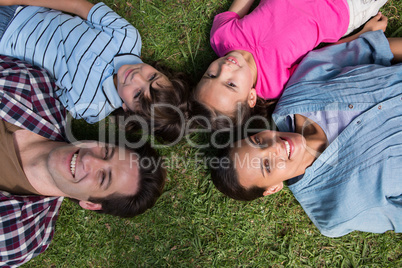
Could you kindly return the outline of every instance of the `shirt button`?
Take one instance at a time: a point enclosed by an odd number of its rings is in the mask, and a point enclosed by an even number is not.
[[[380,111],[382,109],[382,105],[379,105],[378,108]]]
[[[353,105],[351,104],[350,104],[347,106],[351,109],[353,109]]]
[[[360,121],[355,122],[358,124],[359,124],[362,122]]]

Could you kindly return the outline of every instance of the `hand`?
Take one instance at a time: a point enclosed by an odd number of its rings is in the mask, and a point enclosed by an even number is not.
[[[363,28],[363,32],[373,31],[382,30],[384,33],[385,31],[387,26],[388,20],[389,19],[380,12],[378,12],[378,14],[368,21]]]
[[[32,5],[50,8],[77,15],[84,19],[87,19],[87,16],[94,4],[86,0],[0,0],[0,5]]]

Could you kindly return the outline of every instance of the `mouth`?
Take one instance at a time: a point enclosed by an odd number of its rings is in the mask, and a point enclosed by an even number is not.
[[[239,66],[237,59],[233,57],[229,57],[225,60],[227,61],[238,66]]]
[[[286,151],[288,158],[289,159],[290,159],[292,151],[291,147],[291,143],[286,139],[285,138],[281,138],[284,142]]]
[[[129,76],[131,75],[129,74],[131,74],[136,70],[138,69],[130,69],[126,71],[124,77],[124,84],[126,84]]]
[[[75,177],[76,165],[77,155],[78,157],[78,152],[77,152],[73,154],[70,164],[70,170],[73,177],[74,179]]]

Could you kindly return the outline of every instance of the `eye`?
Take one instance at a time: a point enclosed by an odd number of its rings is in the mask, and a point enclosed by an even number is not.
[[[261,145],[261,142],[259,138],[258,137],[254,137],[255,142],[257,145]]]
[[[104,160],[107,160],[109,152],[109,148],[110,147],[106,146],[104,148],[105,153],[104,154]]]
[[[236,85],[234,83],[230,82],[228,82],[228,85],[231,87],[236,87]]]
[[[100,172],[100,186],[101,188],[104,183],[106,178],[106,174],[104,170],[102,169]]]
[[[149,81],[153,81],[157,76],[157,75],[158,74],[154,73],[149,77]]]
[[[207,77],[212,78],[216,78],[216,75],[210,74],[206,74]]]
[[[138,90],[134,96],[134,99],[138,98],[142,92],[142,90]]]
[[[264,161],[263,164],[265,169],[269,174],[271,172],[270,163],[269,165],[269,160],[267,159],[262,160]]]

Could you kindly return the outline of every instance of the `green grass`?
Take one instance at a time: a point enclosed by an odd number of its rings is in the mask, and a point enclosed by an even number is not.
[[[133,219],[120,219],[85,211],[66,199],[62,206],[53,241],[47,251],[27,263],[26,267],[218,267],[402,267],[402,235],[389,232],[382,234],[355,232],[340,238],[329,238],[321,236],[287,188],[275,195],[248,203],[234,201],[225,197],[215,189],[203,165],[196,161],[198,151],[184,142],[173,147],[161,149],[161,153],[170,159],[176,159],[177,165],[170,166],[166,190],[153,209]],[[178,71],[184,71],[194,80],[198,79],[215,56],[209,45],[209,32],[214,15],[227,9],[232,1],[208,0],[107,0],[107,4],[137,27],[142,35],[144,60],[159,60]],[[402,2],[393,0],[382,10],[389,18],[388,35],[402,36]],[[83,131],[76,136],[96,136],[97,125],[89,127],[81,122],[75,122]]]

